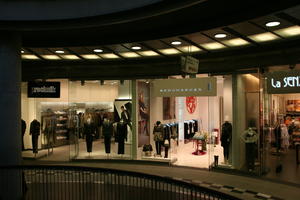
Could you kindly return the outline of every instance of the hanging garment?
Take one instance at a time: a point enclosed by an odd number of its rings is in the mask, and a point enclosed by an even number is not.
[[[284,125],[282,125],[281,128],[281,141],[282,139],[281,144],[281,146],[286,149],[289,147],[289,136],[290,138],[287,127]]]

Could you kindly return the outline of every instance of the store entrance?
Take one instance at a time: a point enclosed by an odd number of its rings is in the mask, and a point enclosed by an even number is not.
[[[224,164],[229,161],[224,159],[224,149],[221,145],[221,128],[223,123],[232,124],[232,78],[229,74],[228,76],[219,76],[213,77],[215,93],[213,95],[207,94],[202,94],[191,96],[179,92],[193,91],[201,89],[201,81],[197,84],[192,84],[192,86],[186,86],[181,83],[181,77],[174,77],[170,80],[141,80],[137,81],[137,92],[138,116],[137,120],[138,152],[138,159],[156,162],[163,162],[178,166],[183,166],[208,169],[216,163],[220,165]],[[156,91],[169,93],[164,96],[156,93]],[[204,75],[199,75],[198,79],[205,78],[211,78]],[[168,81],[173,82],[168,86]],[[207,84],[202,88],[208,88]]]
[[[270,95],[270,100],[269,100],[271,107],[269,115],[269,120],[267,120],[270,126],[265,128],[266,139],[268,142],[268,153],[267,166],[269,166],[269,172],[266,177],[274,178],[278,178],[282,180],[291,182],[300,183],[299,159],[299,155],[297,159],[297,153],[299,153],[300,139],[300,93],[295,93],[293,94],[274,94]]]
[[[264,103],[264,133],[266,144],[266,172],[266,177],[270,178],[279,179],[277,180],[300,184],[300,173],[299,169],[300,163],[300,158],[299,154],[300,148],[300,64],[284,66],[276,66],[270,67],[265,70]]]

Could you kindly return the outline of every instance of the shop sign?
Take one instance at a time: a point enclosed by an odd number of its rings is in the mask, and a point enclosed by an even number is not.
[[[275,94],[294,93],[300,93],[300,71],[294,70],[290,70],[292,71],[281,71],[271,72],[266,74],[267,80],[267,92],[270,94]]]
[[[187,111],[191,114],[193,114],[195,112],[197,105],[197,97],[193,96],[189,96],[191,97],[186,97],[186,105]]]
[[[182,71],[184,72],[193,74],[194,73],[198,73],[199,61],[199,60],[190,56],[185,56],[187,57],[181,57],[181,61]]]
[[[190,96],[216,96],[217,92],[216,85],[217,85],[215,77],[204,77],[206,78],[202,78],[180,79],[169,79],[155,80],[154,83],[153,91],[154,95],[158,97],[181,96],[189,97]]]
[[[28,98],[60,98],[60,82],[28,82]]]

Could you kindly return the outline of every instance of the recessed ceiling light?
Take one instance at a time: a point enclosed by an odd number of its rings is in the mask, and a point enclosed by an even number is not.
[[[248,36],[248,37],[253,40],[257,42],[264,42],[274,40],[280,38],[274,34],[270,32],[266,32],[264,33],[259,34]]]
[[[222,44],[217,42],[212,42],[210,43],[199,44],[202,46],[206,49],[212,50],[217,49],[221,49],[227,47]]]
[[[167,48],[169,49],[161,49],[159,50],[161,53],[169,55],[174,54],[178,54],[181,52],[176,49],[172,48]]]
[[[265,25],[268,27],[274,27],[280,25],[280,22],[278,21],[270,21],[272,22],[267,22]]]
[[[132,46],[131,49],[136,50],[140,50],[142,48],[139,46]]]
[[[98,55],[92,54],[84,54],[80,56],[84,58],[87,59],[101,59]]]
[[[224,33],[217,33],[219,34],[215,34],[214,37],[217,38],[224,38],[228,36]]]
[[[60,56],[63,57],[65,59],[72,60],[76,60],[80,59],[78,56],[74,55],[64,55]]]
[[[56,50],[55,52],[59,54],[63,54],[65,52],[62,50]]]
[[[136,57],[140,57],[141,56],[134,52],[122,52],[124,53],[119,53],[124,57],[132,58]]]
[[[59,56],[55,55],[40,55],[44,58],[50,60],[57,60],[61,59]]]
[[[35,59],[33,60],[39,59],[36,55],[30,54],[25,54],[27,55],[22,55],[22,58],[25,59]]]
[[[159,54],[153,51],[149,50],[147,51],[140,51],[139,54],[141,54],[143,56],[158,56]]]
[[[274,32],[284,37],[290,37],[300,35],[300,26],[296,25],[297,26],[293,26],[277,30]]]
[[[99,53],[103,52],[103,50],[101,49],[95,49],[92,51]]]
[[[235,38],[233,39],[222,41],[223,43],[229,46],[240,46],[249,44],[250,43],[245,40],[240,38]]]
[[[21,53],[24,53],[23,49],[22,51],[21,49]]]
[[[174,41],[170,43],[173,45],[179,45],[183,43],[180,41]]]
[[[102,58],[111,59],[112,59],[121,58],[115,54],[111,53],[106,53],[108,54],[99,54]]]

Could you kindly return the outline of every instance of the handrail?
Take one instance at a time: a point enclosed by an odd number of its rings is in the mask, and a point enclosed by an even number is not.
[[[123,170],[94,167],[72,166],[60,165],[56,166],[50,165],[22,165],[18,166],[0,166],[0,185],[2,180],[9,180],[9,177],[3,178],[4,177],[11,174],[2,172],[21,171],[25,177],[31,195],[27,195],[26,199],[37,199],[34,193],[36,192],[41,193],[44,195],[53,189],[53,182],[57,185],[62,184],[64,188],[79,187],[85,187],[84,184],[90,183],[88,184],[102,183],[100,185],[90,187],[97,187],[96,191],[106,192],[102,187],[135,187],[135,190],[140,189],[152,193],[153,191],[162,195],[162,191],[172,197],[175,193],[174,200],[177,195],[185,197],[182,199],[210,199],[210,198],[218,200],[224,199],[241,200],[238,198],[210,188],[204,187],[198,184],[181,180],[174,179],[170,177],[161,176]],[[67,172],[70,174],[79,174],[78,176],[74,177],[70,175],[60,174],[54,172]],[[1,193],[6,193],[0,189],[0,200],[1,198]],[[93,175],[86,176],[87,172]],[[58,177],[53,178],[55,173]],[[164,199],[172,199],[174,198],[162,198]],[[128,182],[127,178],[132,180]],[[66,191],[59,191],[61,192],[67,192]],[[95,198],[96,199],[103,199],[101,198]]]

